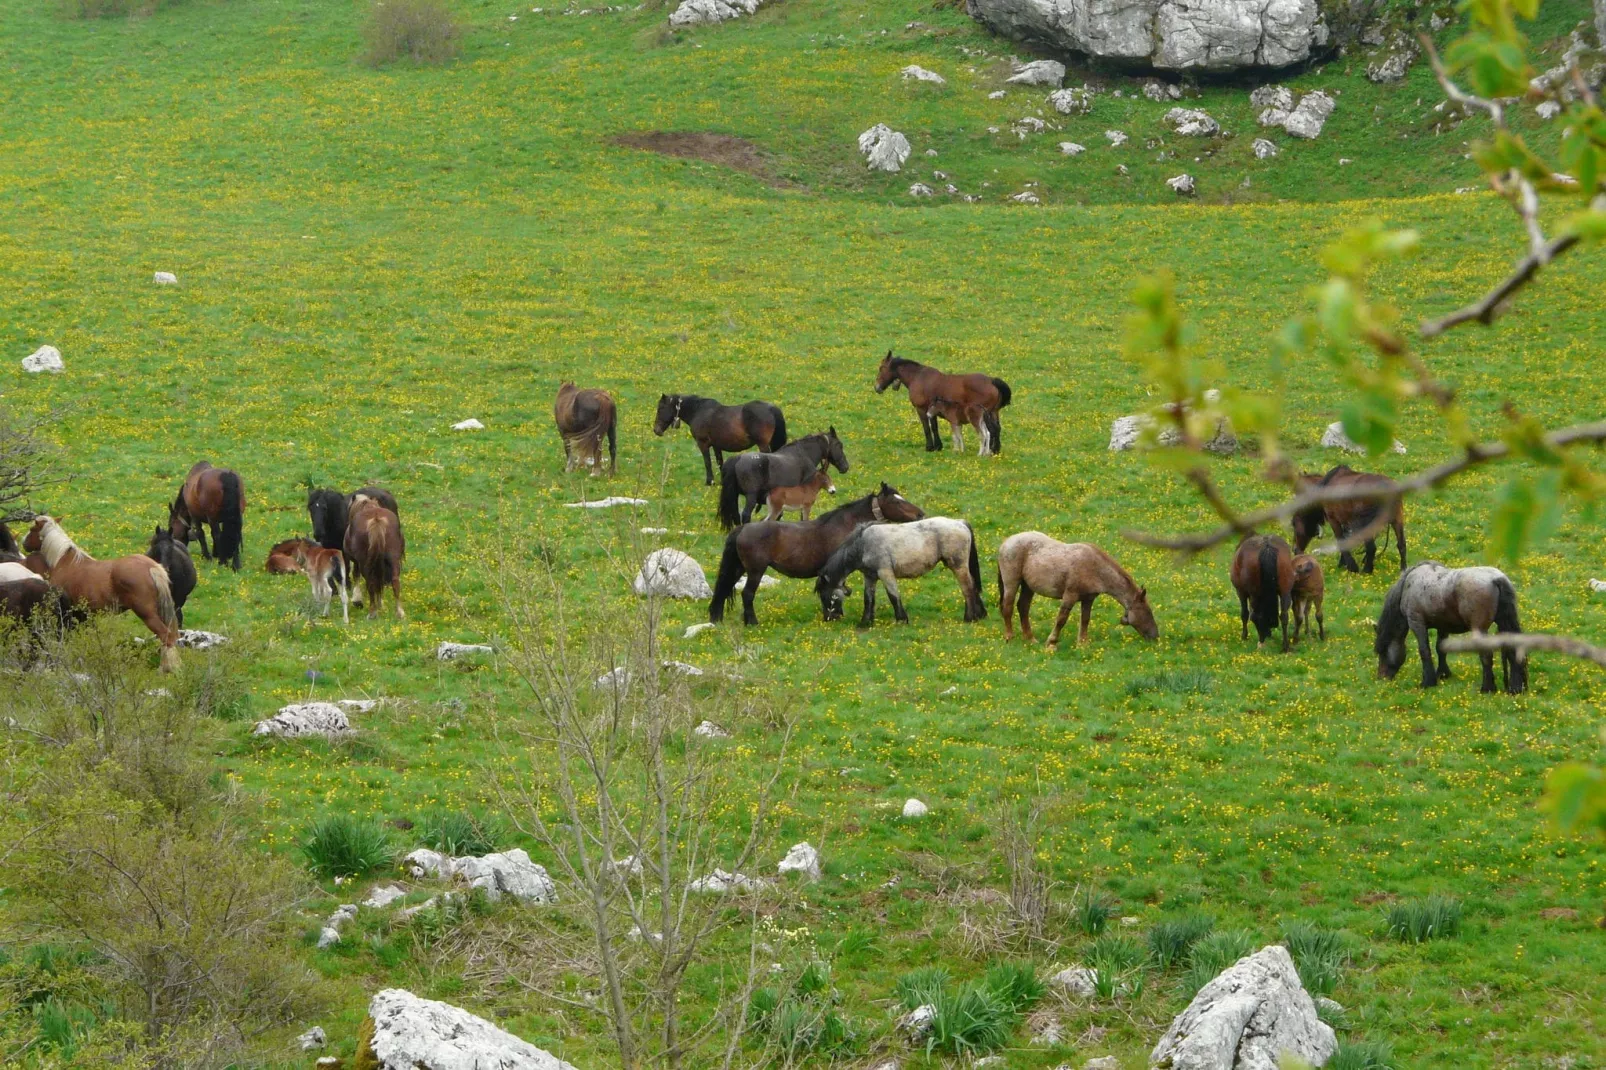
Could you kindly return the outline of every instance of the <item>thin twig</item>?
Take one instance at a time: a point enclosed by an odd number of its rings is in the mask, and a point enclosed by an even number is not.
[[[1606,666],[1606,648],[1567,636],[1533,633],[1474,633],[1445,639],[1440,648],[1446,652],[1474,652],[1478,653],[1511,650],[1523,657],[1535,650],[1553,651]]]
[[[1530,282],[1541,268],[1578,243],[1578,234],[1564,234],[1550,240],[1539,252],[1531,253],[1519,262],[1511,274],[1477,301],[1437,320],[1425,321],[1419,326],[1419,333],[1425,337],[1433,337],[1466,322],[1476,321],[1488,326],[1499,313],[1500,308],[1515,292]]]

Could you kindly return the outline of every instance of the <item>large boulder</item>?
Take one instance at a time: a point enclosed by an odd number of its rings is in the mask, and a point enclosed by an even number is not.
[[[327,702],[316,701],[288,705],[282,708],[271,718],[257,722],[252,735],[293,738],[309,736],[335,737],[349,734],[353,731],[346,713],[340,706]]]
[[[637,595],[674,598],[707,599],[713,594],[702,567],[688,554],[674,548],[662,548],[654,551],[646,557],[632,586]]]
[[[60,353],[54,346],[44,345],[28,356],[22,359],[21,364],[24,371],[31,373],[47,372],[53,374],[58,374],[64,371],[64,363]]]
[[[556,887],[544,867],[532,862],[525,851],[516,848],[508,851],[478,856],[449,857],[428,849],[417,849],[405,857],[403,863],[414,877],[462,878],[470,887],[484,890],[488,898],[494,901],[506,894],[525,902],[549,903],[557,899]]]
[[[1315,1003],[1301,985],[1293,960],[1284,946],[1271,945],[1238,961],[1200,989],[1188,1007],[1178,1015],[1151,1054],[1150,1063],[1155,1070],[1279,1070],[1288,1055],[1315,1066],[1321,1066],[1337,1051],[1335,1032],[1319,1019]]]
[[[885,125],[879,123],[860,134],[857,143],[859,152],[865,156],[869,169],[897,173],[911,153],[911,146],[904,134],[893,130]]]
[[[1261,126],[1280,126],[1291,135],[1306,139],[1314,139],[1320,135],[1326,121],[1336,107],[1336,102],[1325,92],[1318,90],[1307,94],[1291,109],[1281,106],[1287,100],[1291,100],[1291,94],[1281,87],[1277,87],[1280,93],[1277,101],[1260,112],[1258,119]]]
[[[1164,123],[1180,136],[1213,137],[1221,133],[1221,127],[1215,119],[1202,110],[1174,107],[1167,112],[1163,119]]]
[[[1091,57],[1170,70],[1228,71],[1255,68],[1276,69],[1304,62],[1328,43],[1328,30],[1316,0],[993,0],[967,0],[967,11],[998,34],[1058,51],[1082,53]]]
[[[719,23],[752,14],[760,7],[760,0],[683,0],[669,16],[669,24],[676,27]]]
[[[375,994],[368,1008],[373,1030],[357,1053],[356,1065],[365,1065],[365,1054],[382,1070],[576,1070],[573,1066],[478,1017],[447,1003],[423,999],[403,989],[386,989]]]
[[[1007,81],[1011,84],[1035,86],[1048,86],[1058,89],[1062,84],[1067,70],[1062,63],[1052,60],[1037,60],[1019,66]]]

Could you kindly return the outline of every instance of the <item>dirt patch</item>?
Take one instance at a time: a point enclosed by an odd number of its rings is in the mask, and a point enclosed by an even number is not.
[[[1545,920],[1555,920],[1574,921],[1580,917],[1579,911],[1575,909],[1562,907],[1543,908],[1538,915]]]
[[[736,136],[702,132],[647,131],[615,135],[611,140],[619,145],[676,157],[701,160],[740,171],[777,188],[792,188],[793,184],[776,176],[771,158],[752,142]]]

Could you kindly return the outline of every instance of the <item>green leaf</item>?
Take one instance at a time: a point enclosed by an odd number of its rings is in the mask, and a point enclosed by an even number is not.
[[[1487,553],[1492,560],[1516,563],[1530,546],[1548,539],[1559,526],[1561,471],[1552,468],[1531,479],[1516,475],[1506,482],[1497,493]]]
[[[1580,763],[1568,763],[1552,769],[1547,776],[1542,803],[1558,827],[1567,832],[1580,832],[1590,828],[1606,836],[1606,770]]]
[[[1365,390],[1343,404],[1340,409],[1340,416],[1346,435],[1358,444],[1364,446],[1371,457],[1380,456],[1391,449],[1396,436],[1397,409],[1392,398],[1375,390]]]

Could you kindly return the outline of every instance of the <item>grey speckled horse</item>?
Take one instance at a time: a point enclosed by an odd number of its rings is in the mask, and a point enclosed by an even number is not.
[[[965,600],[964,621],[971,622],[986,618],[986,608],[982,599],[978,553],[972,528],[965,521],[943,517],[932,517],[904,524],[870,524],[859,529],[831,555],[819,572],[816,587],[825,621],[840,619],[847,592],[846,576],[853,571],[861,571],[865,578],[864,611],[859,627],[869,627],[874,621],[877,582],[886,588],[897,621],[909,621],[896,580],[921,576],[942,564],[952,571]]]
[[[1388,591],[1378,622],[1375,643],[1379,676],[1392,680],[1406,659],[1405,639],[1408,632],[1415,636],[1423,667],[1422,687],[1432,687],[1450,674],[1442,647],[1444,636],[1469,632],[1487,632],[1492,622],[1503,634],[1520,632],[1515,591],[1509,578],[1495,567],[1450,568],[1432,560],[1411,566]],[[1505,690],[1513,695],[1526,690],[1526,662],[1513,651],[1503,650],[1501,656]],[[1482,693],[1496,691],[1491,652],[1482,652]],[[1437,670],[1429,634],[1430,628],[1438,631]]]

